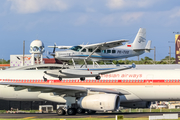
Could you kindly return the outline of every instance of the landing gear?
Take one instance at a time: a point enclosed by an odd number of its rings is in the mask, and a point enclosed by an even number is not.
[[[62,78],[62,77],[58,76],[58,77],[61,82]]]
[[[87,110],[88,115],[89,114],[93,114],[97,112],[93,110],[92,110]]]
[[[83,81],[85,80],[85,77],[80,77],[80,80]]]
[[[66,113],[66,111],[64,109],[60,108],[56,110],[56,113],[59,115],[65,115]]]
[[[96,80],[100,80],[102,78],[100,76],[96,76],[95,78]]]
[[[67,110],[67,114],[70,115],[76,115],[76,109],[74,108],[70,108]]]
[[[85,113],[85,109],[79,108],[77,108],[77,113],[79,114],[81,114]]]

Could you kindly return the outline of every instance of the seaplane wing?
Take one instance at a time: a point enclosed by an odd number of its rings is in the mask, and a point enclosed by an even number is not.
[[[47,46],[50,48],[55,48],[64,49],[68,49],[72,47],[73,46]]]
[[[115,94],[122,95],[126,95],[130,94],[130,93],[122,89],[118,89],[104,88],[98,88],[78,86],[68,85],[70,86],[65,85],[61,85],[45,84],[36,84],[20,83],[4,82],[0,82],[0,85],[8,85],[8,87],[14,87],[14,88],[16,91],[26,89],[31,92],[32,91],[50,92],[55,92],[60,94],[75,93],[82,92],[87,93],[88,91],[95,92],[101,92]]]
[[[127,42],[130,40],[116,40],[112,41],[101,43],[86,45],[85,44],[84,48],[95,48],[99,46],[100,49],[102,50],[115,47],[122,45],[123,45],[123,42]]]

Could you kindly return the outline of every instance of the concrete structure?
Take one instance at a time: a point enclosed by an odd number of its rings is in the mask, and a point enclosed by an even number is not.
[[[35,65],[35,61],[37,65],[38,64],[43,64],[43,53],[45,52],[44,47],[44,45],[42,41],[38,40],[35,40],[31,42],[30,47],[30,51],[28,52],[30,52],[32,57],[31,61],[31,65]]]

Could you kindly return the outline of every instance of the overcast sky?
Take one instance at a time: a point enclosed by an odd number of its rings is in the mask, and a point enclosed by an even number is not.
[[[169,50],[169,46],[171,46],[172,56],[175,56],[174,39],[174,32],[180,32],[180,0],[0,0],[0,52],[1,50],[0,58],[3,58],[7,60],[10,59],[10,54],[22,54],[23,40],[25,40],[26,44],[26,54],[29,54],[30,43],[35,39],[39,39],[43,41],[45,45],[47,51],[52,51],[52,49],[46,47],[49,45],[53,45],[55,42],[58,45],[76,45],[80,44],[105,42],[107,41],[121,39],[128,39],[132,42],[138,31],[139,27],[146,28],[147,34],[147,40],[152,40],[152,47],[157,47],[156,54],[156,60],[164,59],[163,58],[168,55]],[[154,54],[154,50],[150,53],[146,53],[140,56],[141,58],[145,56],[153,58]],[[133,58],[133,59],[137,60],[137,57]]]

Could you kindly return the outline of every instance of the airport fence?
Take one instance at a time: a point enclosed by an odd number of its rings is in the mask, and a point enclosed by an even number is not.
[[[180,109],[169,109],[165,108],[153,109],[134,109],[131,108],[127,109],[123,109],[119,111],[123,113],[137,112],[180,112]]]

